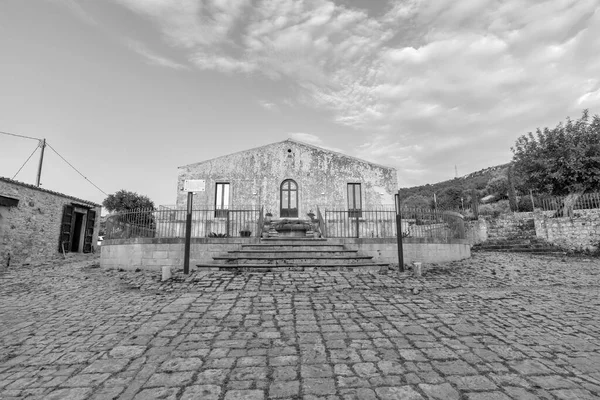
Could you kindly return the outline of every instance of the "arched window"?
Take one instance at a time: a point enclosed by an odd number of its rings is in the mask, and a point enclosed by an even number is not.
[[[283,218],[287,217],[296,218],[298,217],[298,187],[295,181],[288,179],[282,182],[280,189],[280,217]]]

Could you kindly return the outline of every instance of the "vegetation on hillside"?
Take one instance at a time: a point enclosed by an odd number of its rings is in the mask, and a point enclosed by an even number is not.
[[[518,196],[518,193],[527,194],[531,188],[538,196],[566,196],[561,215],[565,215],[583,192],[600,191],[600,116],[596,115],[591,119],[586,109],[579,120],[573,121],[569,118],[552,129],[546,128],[537,130],[535,135],[531,132],[518,138],[512,150],[514,155],[511,163],[487,168],[462,177],[433,184],[399,189],[403,204],[410,207],[434,208],[434,194],[437,207],[444,209],[466,209],[474,202],[479,203],[482,198],[487,204],[479,208],[481,212],[495,214],[512,210],[529,211],[534,209],[529,196]]]

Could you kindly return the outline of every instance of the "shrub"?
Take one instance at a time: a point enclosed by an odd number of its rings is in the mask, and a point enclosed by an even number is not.
[[[485,204],[479,206],[479,215],[489,215],[493,217],[497,217],[501,214],[507,213],[511,211],[510,209],[509,200],[502,200],[495,203]]]

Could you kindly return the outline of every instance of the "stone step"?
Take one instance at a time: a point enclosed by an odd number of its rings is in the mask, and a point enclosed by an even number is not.
[[[306,244],[322,242],[327,242],[327,238],[322,238],[300,237],[287,237],[277,236],[279,237],[260,238],[261,243],[278,244],[286,244],[291,242],[297,244]]]
[[[229,251],[228,254],[237,258],[251,258],[255,257],[270,258],[310,258],[321,257],[325,258],[329,257],[334,258],[350,256],[357,254],[358,250],[303,250],[293,249],[291,250],[243,250]]]
[[[198,270],[225,271],[232,271],[241,270],[245,272],[274,272],[297,271],[342,271],[365,272],[378,272],[384,269],[387,271],[388,263],[365,263],[343,264],[335,265],[314,263],[316,264],[304,264],[300,265],[296,264],[279,264],[275,265],[263,264],[244,264],[240,265],[230,264],[206,263],[196,265]]]
[[[247,257],[243,258],[221,257],[216,256],[212,258],[216,261],[222,261],[227,264],[267,264],[282,265],[299,264],[303,265],[312,264],[335,265],[363,263],[373,258],[370,256],[356,256],[350,257],[346,256],[334,257],[282,257],[278,258],[262,257]]]
[[[544,248],[528,248],[510,247],[501,249],[489,248],[472,248],[472,252],[483,252],[487,251],[494,252],[513,252],[518,253],[541,254],[564,254],[564,251],[560,251],[559,249],[550,247]]]
[[[303,250],[311,251],[315,250],[322,251],[337,251],[344,250],[344,245],[339,245],[320,243],[299,244],[287,243],[282,244],[244,244],[241,246],[243,251],[286,251],[290,250],[299,251],[305,251]]]

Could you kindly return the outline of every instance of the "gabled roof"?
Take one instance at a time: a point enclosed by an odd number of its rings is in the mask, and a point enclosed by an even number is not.
[[[209,162],[233,155],[256,150],[263,148],[272,146],[277,144],[289,142],[299,145],[318,150],[323,151],[342,157],[381,168],[385,169],[396,170],[396,168],[375,163],[366,160],[351,156],[335,151],[324,148],[303,142],[293,139],[289,138],[283,141],[276,142],[261,146],[217,157],[207,160],[190,164],[184,165],[177,168],[183,168],[195,165],[197,165]]]
[[[14,180],[9,178],[3,177],[0,176],[0,181],[2,181],[13,184],[43,192],[59,196],[79,202],[84,204],[91,205],[97,207],[102,207],[99,204],[68,195],[38,187],[37,186]]]

